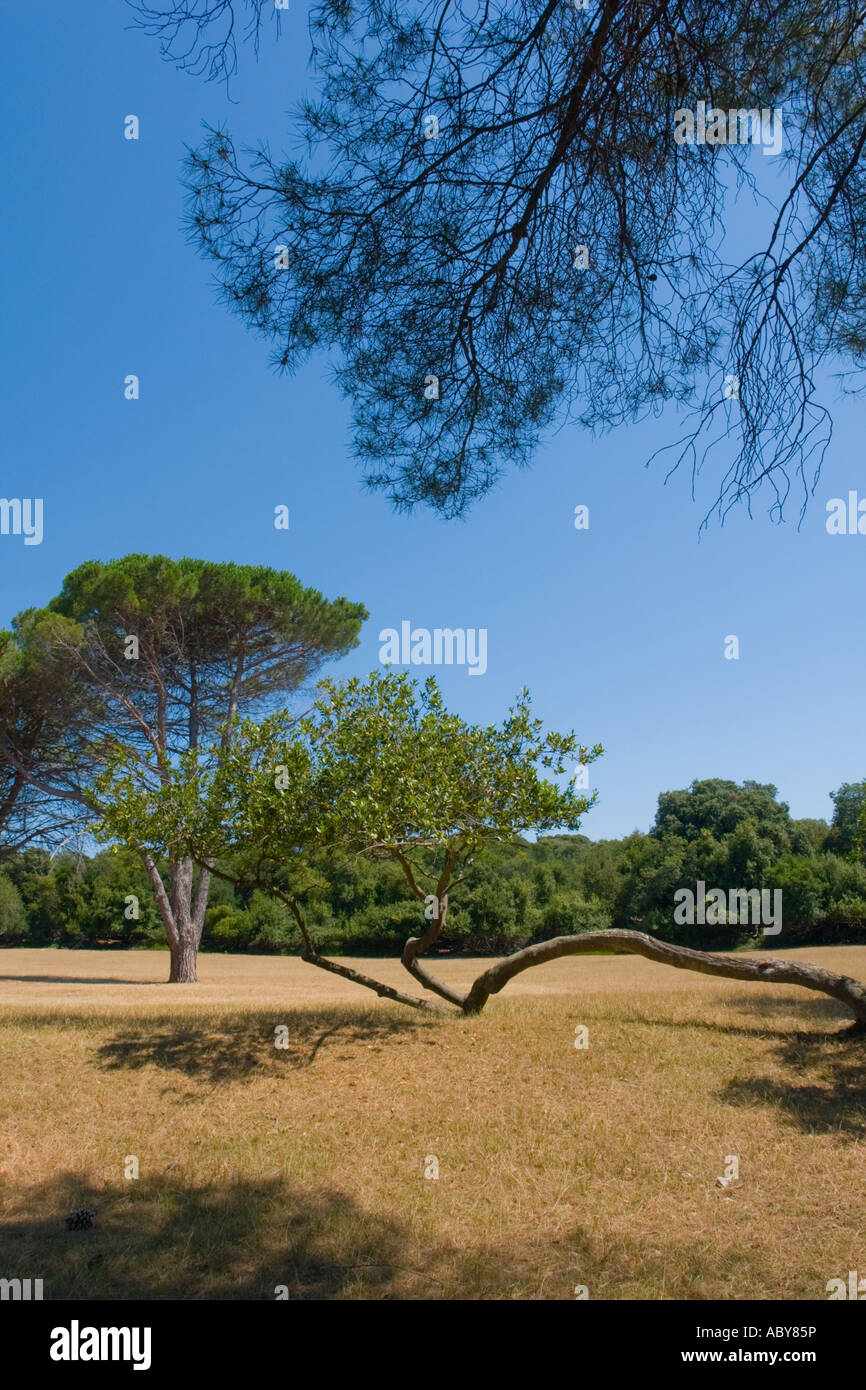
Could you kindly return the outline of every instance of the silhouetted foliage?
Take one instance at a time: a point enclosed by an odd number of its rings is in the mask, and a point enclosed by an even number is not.
[[[645,0],[641,3],[496,0],[484,5],[441,0],[317,0],[309,14],[315,94],[299,104],[285,139],[293,154],[239,149],[224,124],[212,128],[185,166],[192,242],[213,262],[225,302],[274,344],[274,363],[291,370],[315,347],[332,352],[336,382],[353,403],[355,447],[370,483],[405,508],[422,501],[451,517],[489,490],[507,463],[528,464],[545,430],[566,419],[600,432],[679,404],[686,413],[671,461],[699,466],[713,452],[720,513],[766,488],[772,514],[779,516],[795,479],[804,507],[831,430],[816,378],[823,367],[852,369],[851,389],[861,390],[866,338],[864,255],[866,107],[862,13],[853,0],[731,0]],[[191,70],[220,78],[233,72],[244,21],[258,43],[268,5],[168,1],[136,6],[148,32],[162,36],[164,55]],[[701,101],[734,123],[690,144],[674,141],[679,113]],[[780,121],[781,149],[769,164],[753,147],[765,142],[759,113]]]

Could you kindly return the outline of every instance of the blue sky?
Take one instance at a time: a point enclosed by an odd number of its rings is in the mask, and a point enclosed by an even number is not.
[[[711,491],[692,501],[689,476],[643,466],[652,448],[672,437],[674,421],[621,430],[602,440],[566,427],[540,449],[532,471],[512,474],[462,522],[443,522],[426,511],[395,516],[385,498],[365,492],[349,450],[348,408],[331,384],[323,358],[287,379],[268,368],[269,347],[216,302],[209,269],[184,240],[179,166],[184,145],[198,142],[202,120],[225,121],[238,144],[267,135],[276,151],[288,126],[286,112],[308,85],[306,5],[293,0],[279,45],[266,44],[258,66],[246,51],[231,96],[160,61],[156,42],[131,29],[122,0],[96,0],[72,10],[48,0],[2,5],[4,173],[2,496],[44,498],[44,542],[25,548],[21,537],[0,536],[1,620],[52,597],[67,572],[83,561],[141,550],[286,567],[331,597],[343,593],[371,610],[359,649],[330,673],[363,674],[378,663],[380,629],[398,626],[487,628],[488,668],[480,678],[448,666],[437,671],[449,704],[472,720],[496,721],[524,683],[544,720],[607,749],[591,773],[601,799],[582,827],[594,839],[650,826],[658,793],[712,775],[774,782],[796,816],[831,816],[830,789],[864,776],[864,536],[828,536],[825,503],[854,489],[866,498],[861,405],[840,401],[828,382],[836,432],[801,529],[795,500],[785,525],[771,523],[762,504],[698,535]],[[122,382],[129,372],[141,377],[141,399],[125,401]],[[140,116],[141,140],[123,139],[124,116]],[[274,530],[274,507],[290,507],[290,530]],[[590,506],[590,530],[573,528],[577,504]],[[740,637],[740,660],[723,657],[727,634]]]

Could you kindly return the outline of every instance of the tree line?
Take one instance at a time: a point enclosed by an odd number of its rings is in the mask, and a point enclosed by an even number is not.
[[[865,941],[866,937],[866,859],[863,824],[866,782],[846,783],[835,792],[832,821],[792,818],[772,786],[710,778],[662,795],[651,831],[596,842],[583,835],[552,834],[491,846],[455,897],[437,953],[502,954],[569,932],[636,927],[688,946],[722,950],[751,943],[752,924],[690,927],[675,921],[674,895],[680,886],[701,882],[726,891],[746,885],[783,891],[782,934],[759,939],[764,946]],[[32,848],[9,852],[0,866],[0,944],[80,947],[165,945],[165,934],[147,876],[135,852],[117,845],[93,854]],[[309,913],[322,951],[340,955],[393,955],[419,924],[421,913],[398,864],[364,856],[340,857],[321,851],[310,857]],[[277,954],[297,952],[301,940],[289,907],[260,890],[217,879],[212,882],[201,943],[202,950]]]

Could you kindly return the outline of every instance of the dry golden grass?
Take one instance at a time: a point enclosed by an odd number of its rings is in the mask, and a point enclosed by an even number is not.
[[[592,1299],[826,1299],[826,1280],[866,1266],[864,1150],[866,1047],[834,1038],[843,1014],[831,1001],[798,990],[748,985],[674,971],[636,957],[572,957],[526,973],[474,1020],[419,1017],[295,959],[205,955],[198,986],[166,986],[167,956],[161,953],[0,951],[0,1050],[0,1276],[44,1278],[46,1298],[269,1299],[284,1284],[293,1298],[571,1298],[582,1283]],[[785,952],[866,979],[866,947]],[[484,963],[461,960],[436,963],[443,978],[468,983]],[[62,1218],[78,1205],[97,1208],[92,1230],[67,1233]],[[396,962],[366,961],[354,965],[401,986],[407,978]],[[725,1190],[716,1186],[729,1154],[739,1156],[740,1178]],[[125,1156],[139,1159],[140,1179],[124,1179]],[[573,1047],[577,1024],[589,1027],[589,1049]],[[288,1049],[273,1046],[277,1024],[289,1025]],[[423,1176],[427,1156],[438,1158],[439,1180]]]

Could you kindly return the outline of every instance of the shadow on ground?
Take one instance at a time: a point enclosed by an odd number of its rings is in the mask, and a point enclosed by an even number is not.
[[[781,1112],[786,1120],[807,1134],[832,1133],[858,1142],[866,1136],[866,1035],[848,1036],[845,1031],[852,1015],[830,1000],[757,999],[747,994],[725,1002],[740,1016],[752,1016],[754,1024],[687,1017],[639,1017],[632,1020],[641,1027],[703,1031],[717,1035],[723,1047],[725,1038],[747,1038],[771,1045],[763,1053],[776,1062],[775,1074],[734,1078],[714,1095],[723,1103],[739,1107],[770,1106]],[[817,1025],[809,1031],[797,1029],[791,1021],[799,1015]],[[766,1026],[784,1018],[788,1026]]]
[[[43,983],[57,983],[70,986],[83,985],[122,985],[149,988],[167,983],[164,979],[157,981],[104,976],[96,977],[91,977],[64,975],[15,975],[0,975],[0,982]]]
[[[194,1014],[147,1014],[145,1018],[101,1015],[97,1023],[101,1035],[107,1026],[117,1025],[112,1036],[92,1051],[92,1062],[103,1070],[137,1070],[151,1065],[198,1080],[214,1083],[253,1075],[278,1074],[287,1068],[302,1069],[314,1064],[322,1047],[364,1045],[375,1050],[394,1038],[415,1037],[422,1030],[435,1030],[443,1019],[363,1009],[349,1004],[327,1008],[241,1010],[233,1013],[198,1011]],[[56,1006],[49,1010],[27,1013],[17,1010],[0,1015],[0,1031],[25,1029],[93,1032],[95,1019],[87,1013],[60,1014]],[[276,1047],[276,1027],[285,1026],[284,1046]]]
[[[790,1122],[806,1134],[832,1133],[859,1141],[866,1135],[866,1035],[846,1036],[845,1028],[852,1022],[850,1012],[830,999],[758,998],[746,994],[728,1000],[726,1005],[763,1023],[784,1018],[790,1022],[788,1028],[751,1030],[719,1024],[711,1025],[721,1034],[751,1032],[772,1042],[777,1071],[774,1075],[734,1079],[717,1094],[724,1103],[741,1106],[773,1106]],[[815,1026],[808,1031],[791,1027],[790,1020],[802,1016]]]
[[[179,1179],[142,1180],[132,1187],[95,1189],[67,1173],[19,1198],[15,1216],[0,1222],[0,1265],[6,1278],[43,1278],[45,1300],[274,1300],[280,1288],[290,1300],[394,1299],[574,1299],[577,1285],[587,1286],[590,1298],[647,1297],[700,1299],[718,1297],[722,1287],[734,1298],[785,1296],[773,1284],[759,1252],[727,1249],[722,1286],[718,1266],[706,1249],[671,1243],[663,1246],[628,1237],[597,1239],[577,1225],[553,1240],[529,1237],[496,1243],[475,1238],[456,1247],[421,1239],[394,1219],[364,1210],[352,1196],[337,1190],[298,1191],[282,1178],[188,1187]],[[68,1210],[90,1206],[96,1213],[92,1228],[68,1232],[63,1220]]]
[[[718,1095],[723,1102],[740,1106],[769,1105],[780,1111],[788,1121],[807,1134],[829,1133],[857,1141],[866,1137],[866,1037],[847,1040],[839,1036],[794,1035],[779,1043],[774,1050],[777,1061],[784,1074],[731,1080]]]
[[[321,1049],[328,1044],[379,1046],[398,1037],[414,1037],[420,1029],[435,1027],[435,1023],[409,1018],[384,1016],[381,1012],[359,1011],[348,1006],[342,1010],[270,1010],[217,1016],[203,1015],[192,1020],[166,1016],[123,1025],[114,1036],[95,1050],[94,1062],[105,1070],[135,1070],[150,1065],[214,1083],[258,1074],[277,1073],[288,1067],[300,1069],[313,1065]],[[277,1047],[277,1026],[288,1029],[280,1039],[286,1045]]]
[[[724,1007],[756,1019],[775,1020],[782,1017],[791,1020],[801,1017],[814,1024],[825,1024],[827,1028],[844,1027],[853,1021],[853,1014],[845,1006],[829,997],[821,995],[817,996],[804,993],[797,995],[784,996],[764,994],[758,995],[746,993],[727,997],[724,1001]]]
[[[7,1277],[43,1277],[45,1299],[274,1299],[276,1286],[287,1285],[290,1297],[340,1298],[361,1276],[375,1287],[391,1278],[400,1244],[400,1232],[393,1223],[363,1214],[346,1195],[325,1190],[299,1196],[281,1179],[229,1182],[222,1185],[186,1187],[181,1180],[144,1180],[123,1190],[96,1190],[68,1174],[31,1192],[24,1217],[0,1224],[0,1262]],[[67,1231],[64,1216],[74,1208],[92,1208],[96,1214],[91,1229]]]

